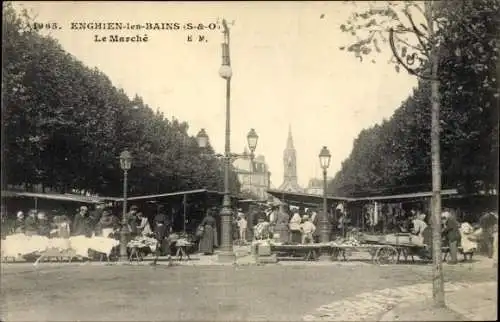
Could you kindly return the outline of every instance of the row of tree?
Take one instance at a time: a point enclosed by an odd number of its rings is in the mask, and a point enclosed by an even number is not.
[[[3,47],[2,148],[3,184],[22,185],[28,188],[38,185],[62,192],[77,190],[106,195],[121,195],[122,176],[118,156],[122,150],[127,149],[133,154],[133,163],[129,178],[131,194],[153,193],[202,188],[223,191],[223,167],[210,147],[204,151],[198,147],[195,137],[188,135],[188,124],[175,119],[170,120],[158,111],[154,111],[138,96],[130,100],[123,90],[114,87],[109,78],[97,69],[90,69],[62,48],[56,40],[41,35],[30,27],[30,18],[25,12],[19,13],[6,3],[3,14]],[[232,192],[239,192],[239,184],[233,171],[231,181]]]
[[[472,1],[443,1],[434,14],[435,25],[439,26],[433,39],[426,39],[424,35],[426,29],[424,25],[416,26],[409,7],[417,8],[418,4],[406,1],[396,4],[387,4],[385,8],[371,9],[365,12],[356,12],[341,29],[358,37],[356,42],[345,48],[362,59],[376,52],[380,52],[384,42],[399,52],[400,60],[395,62],[398,71],[401,64],[413,73],[416,69],[408,68],[419,58],[422,71],[428,67],[429,61],[420,54],[430,47],[437,48],[440,104],[440,133],[442,180],[444,188],[457,188],[472,192],[498,188],[498,127],[499,91],[498,87],[500,11],[498,0],[477,0]],[[410,97],[396,110],[390,119],[362,131],[354,142],[352,153],[342,164],[341,169],[329,185],[330,192],[339,195],[362,195],[431,190],[431,90],[428,74],[419,73],[421,81]],[[425,41],[411,43],[397,37],[410,30],[420,36]],[[404,27],[397,13],[396,5],[400,5],[410,27]],[[388,39],[387,21],[399,22],[391,25],[392,39]],[[360,31],[365,31],[366,38],[359,37]],[[399,46],[394,45],[394,41],[399,41]]]

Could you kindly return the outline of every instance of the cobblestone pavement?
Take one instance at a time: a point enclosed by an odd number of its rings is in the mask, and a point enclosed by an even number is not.
[[[305,265],[223,266],[168,266],[84,264],[58,264],[44,263],[36,267],[26,264],[1,264],[1,320],[12,321],[70,321],[75,320],[98,321],[176,320],[209,321],[298,321],[308,312],[324,314],[314,309],[326,304],[354,298],[365,302],[368,292],[378,291],[380,295],[392,296],[394,292],[387,289],[417,284],[424,284],[431,280],[431,268],[427,265],[398,265],[386,266],[366,265],[362,263],[341,263]],[[490,267],[460,266],[445,266],[445,277],[449,287],[462,288],[472,283],[496,280],[496,270]]]
[[[419,321],[472,320],[476,321],[489,320],[496,320],[497,310],[497,276],[486,282],[480,282],[466,279],[467,272],[493,269],[490,260],[483,258],[474,264],[464,263],[454,266],[445,266],[448,275],[463,272],[464,278],[458,281],[451,279],[445,285],[447,309],[432,309],[431,301],[432,297],[432,286],[429,282],[395,287],[361,293],[354,296],[330,303],[319,307],[309,314],[303,316],[302,320],[309,321],[371,321],[375,320],[394,321]]]
[[[381,317],[380,321],[484,321],[492,321],[497,320],[497,292],[498,282],[486,282],[484,283],[476,283],[469,287],[460,289],[450,293],[446,297],[447,308],[437,308],[433,307],[431,298],[426,298],[420,301],[416,301],[406,302],[387,312]]]
[[[393,288],[387,288],[371,292],[364,292],[340,301],[333,302],[329,304],[317,308],[315,312],[304,316],[302,320],[311,321],[369,321],[378,320],[380,316],[386,312],[391,310],[401,303],[410,302],[419,302],[426,298],[432,297],[432,286],[428,283],[418,283],[420,284],[409,285]],[[471,287],[471,283],[450,282],[445,284],[445,292],[452,292]]]

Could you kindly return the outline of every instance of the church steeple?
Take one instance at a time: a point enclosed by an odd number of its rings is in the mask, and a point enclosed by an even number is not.
[[[298,184],[297,175],[297,168],[296,151],[294,147],[291,126],[289,123],[288,137],[287,140],[286,147],[283,153],[284,177],[283,182],[279,189],[286,191],[301,192],[302,190]]]
[[[291,126],[289,123],[288,137],[287,142],[286,149],[294,149],[293,138],[292,133]]]

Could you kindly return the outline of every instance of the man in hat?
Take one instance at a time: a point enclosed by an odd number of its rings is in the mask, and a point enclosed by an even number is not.
[[[132,205],[129,211],[126,215],[126,220],[130,233],[130,235],[133,239],[137,234],[137,227],[138,221],[137,214],[139,210],[138,206],[134,205]]]
[[[304,222],[300,225],[300,229],[302,233],[301,243],[304,244],[308,243],[306,244],[312,243],[314,242],[314,238],[313,236],[316,230],[316,228],[314,224],[313,224],[309,215],[305,214],[303,217]]]
[[[168,238],[171,228],[170,221],[168,220],[168,216],[164,213],[164,209],[162,205],[158,206],[158,211],[154,218],[154,237],[157,242],[157,247],[155,253],[155,257],[151,265],[156,265],[158,259],[162,252],[168,252],[169,264],[171,264],[170,244]]]
[[[445,241],[448,245],[451,259],[449,263],[451,264],[455,264],[459,261],[457,260],[458,252],[458,246],[460,242],[460,233],[459,229],[460,227],[458,222],[453,214],[449,211],[442,212],[442,218],[444,226],[442,234],[443,238],[444,236]]]
[[[38,215],[38,235],[46,237],[48,237],[50,236],[51,226],[48,218],[45,212],[39,212]]]
[[[24,233],[25,231],[25,226],[24,215],[23,211],[19,211],[17,214],[15,223],[14,224],[14,231],[16,234],[19,233]]]
[[[482,230],[482,245],[486,251],[488,257],[491,258],[493,257],[494,249],[493,250],[494,242],[494,238],[495,234],[494,229],[498,222],[498,216],[493,212],[487,212],[481,216],[479,220],[479,224]]]
[[[111,236],[118,227],[119,229],[119,223],[117,217],[112,214],[110,210],[106,209],[104,209],[97,225],[96,226],[96,235],[107,237]]]
[[[104,201],[101,201],[95,205],[94,210],[90,212],[90,216],[94,222],[94,225],[98,225],[97,224],[101,218],[102,215],[106,205]]]
[[[36,235],[38,231],[37,224],[37,213],[35,209],[31,209],[28,214],[28,217],[26,218],[24,223],[25,233],[28,236]]]
[[[81,206],[78,213],[75,215],[71,232],[73,236],[82,236],[91,237],[93,233],[94,229],[94,220],[90,217],[87,206]]]

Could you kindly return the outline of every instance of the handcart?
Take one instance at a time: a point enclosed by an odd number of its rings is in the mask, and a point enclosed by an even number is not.
[[[422,259],[427,260],[431,260],[431,250],[416,237],[408,233],[395,233],[397,234],[377,235],[361,234],[360,238],[363,244],[370,245],[369,252],[372,257],[372,261],[377,264],[392,264],[399,263],[402,256],[406,261],[410,256],[414,261],[414,255]]]

